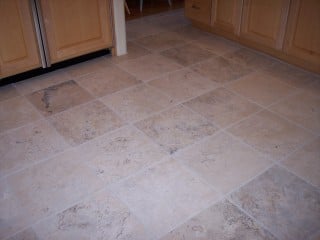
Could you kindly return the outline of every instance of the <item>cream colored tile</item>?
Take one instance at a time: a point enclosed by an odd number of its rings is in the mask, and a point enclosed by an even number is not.
[[[253,71],[240,65],[234,62],[221,57],[216,57],[218,58],[213,58],[201,63],[192,66],[192,69],[198,73],[208,78],[209,78],[215,82],[220,84],[224,84],[233,80],[235,80],[248,74]]]
[[[139,83],[141,83],[135,77],[122,70],[115,66],[107,66],[103,70],[86,75],[77,79],[77,82],[95,96],[99,97],[116,92],[125,88],[127,88]]]
[[[313,83],[305,85],[303,89],[307,92],[311,94],[316,97],[320,97],[320,80],[316,81],[313,82]]]
[[[194,43],[197,45],[202,48],[212,52],[215,54],[220,55],[222,55],[228,52],[231,52],[237,50],[239,47],[236,43],[229,41],[225,39],[211,34],[209,37],[205,37],[197,39],[198,40]]]
[[[296,89],[284,83],[278,79],[271,76],[263,73],[258,72],[249,75],[245,77],[238,81],[231,83],[226,87],[242,95],[247,98],[260,104],[264,106],[267,106],[280,99],[296,91]]]
[[[165,149],[171,154],[180,149],[206,136],[212,135],[217,129],[209,122],[205,119],[182,106],[178,106],[142,121],[139,122],[135,125],[144,132],[161,146]]]
[[[176,62],[181,65],[186,66],[188,66],[215,56],[214,54],[208,51],[196,46],[195,44],[191,43],[192,44],[188,44],[181,46],[169,49],[162,52],[161,51],[161,55],[166,57]]]
[[[68,146],[61,136],[59,136],[51,126],[45,121],[38,121],[34,123],[9,132],[4,134],[0,135],[0,154],[1,158],[0,165],[0,176],[8,174],[27,166],[51,155],[59,152],[63,150]]]
[[[233,190],[271,165],[271,163],[265,156],[239,141],[224,133],[221,133],[192,146],[179,152],[175,158],[179,160],[197,172],[199,176],[205,179],[209,183],[224,194]]]
[[[260,150],[262,152],[271,156],[275,159],[280,159],[292,152],[298,147],[302,144],[309,140],[311,140],[313,136],[309,133],[293,124],[287,121],[268,111],[263,111],[251,117],[228,129],[228,131],[237,136],[241,138],[246,142]]]
[[[146,85],[140,85],[126,91],[122,91],[112,95],[104,97],[102,101],[114,111],[123,119],[126,121],[131,122],[140,120],[155,112],[159,111],[171,105],[172,101],[170,98],[163,94]]]
[[[138,19],[134,20],[128,21],[126,23],[126,32],[127,40],[131,41],[132,40],[155,34],[160,32],[167,31],[167,30],[163,28],[147,22],[142,19]]]
[[[1,196],[6,196],[1,199],[0,209],[1,221],[0,234],[1,238],[7,235],[12,234],[41,219],[60,210],[64,209],[74,202],[94,191],[104,186],[102,182],[93,170],[77,159],[77,151],[70,151],[59,155],[47,161],[43,162],[16,174],[12,175],[5,180],[6,185],[6,189],[1,192]]]
[[[187,42],[196,40],[200,38],[209,37],[210,35],[210,33],[203,31],[197,28],[190,25],[185,25],[187,26],[183,26],[176,29],[173,31],[176,33],[181,37]]]
[[[112,61],[110,62],[118,63],[129,60],[135,59],[146,55],[151,53],[150,51],[130,41],[131,42],[127,42],[127,53],[126,55],[118,56],[111,56],[111,58],[107,58]]]
[[[82,88],[74,81],[72,80],[70,81],[64,82],[35,92],[25,97],[45,116],[49,116],[56,113],[63,111],[80,104],[87,102],[93,98]]]
[[[290,97],[270,107],[270,109],[297,123],[312,131],[316,134],[320,135],[320,99],[308,94],[305,92],[301,92],[301,93]]]
[[[118,181],[120,179],[128,176],[141,169],[162,159],[166,154],[155,144],[137,129],[129,127],[125,127],[116,131],[93,140],[78,148],[78,153],[79,159],[86,161],[95,169],[104,180],[106,184]]]
[[[0,102],[0,132],[1,132],[14,128],[18,127],[36,120],[40,118],[41,118],[41,116],[24,97],[15,97],[17,98],[12,98],[5,101]]]
[[[145,81],[152,79],[156,77],[179,69],[183,67],[182,66],[177,64],[174,62],[162,56],[151,54],[153,55],[148,55],[144,57],[139,58],[139,59],[127,61],[119,64],[121,67],[138,78],[139,79]]]
[[[132,210],[146,227],[152,237],[149,239],[156,239],[184,221],[193,214],[205,208],[211,203],[219,199],[219,195],[210,188],[209,186],[193,176],[182,166],[173,160],[168,160],[156,166],[149,168],[143,172],[123,182],[112,187],[112,191]]]
[[[0,89],[0,101],[2,101],[15,97],[19,96],[19,94],[15,87],[11,84],[9,85],[1,86]]]
[[[310,143],[290,156],[283,163],[287,168],[296,173],[296,174],[309,181],[316,186],[320,188],[320,138],[318,138],[311,143]]]
[[[224,88],[218,88],[208,93],[191,100],[184,104],[199,113],[220,126],[225,127],[242,119],[259,110],[260,108],[256,105],[236,95],[229,91]]]
[[[171,12],[161,14],[151,15],[143,19],[147,22],[151,24],[155,27],[160,27],[158,28],[166,29],[166,31],[171,30],[188,25],[190,25],[190,21],[185,16],[184,11],[181,11],[181,9],[179,10],[175,10],[174,12],[170,13]]]
[[[159,78],[152,81],[148,82],[148,84],[162,91],[168,95],[176,101],[183,101],[190,98],[197,96],[207,91],[216,87],[218,85],[213,82],[206,78],[205,78],[191,70],[187,69],[188,70],[183,70],[175,72]]]
[[[90,140],[94,138],[117,128],[122,125],[122,121],[112,111],[99,101],[95,101],[87,104],[76,107],[59,114],[52,116],[50,120],[59,133],[67,140],[69,144],[73,145],[77,145],[86,141]]]
[[[62,69],[64,70],[58,70],[48,73],[19,82],[18,82],[14,84],[20,93],[26,95],[39,90],[67,81],[72,79],[72,77],[68,74],[66,70]]]

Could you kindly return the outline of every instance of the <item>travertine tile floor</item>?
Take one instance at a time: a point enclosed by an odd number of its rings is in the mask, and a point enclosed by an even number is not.
[[[20,240],[71,239],[260,239],[316,240],[320,238],[320,76],[307,72],[218,37],[193,28],[180,11],[128,21],[128,55],[120,57],[102,57],[54,72],[0,88],[0,239]]]

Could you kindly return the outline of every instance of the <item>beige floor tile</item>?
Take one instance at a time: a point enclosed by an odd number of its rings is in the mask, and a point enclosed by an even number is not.
[[[260,108],[256,105],[240,97],[229,91],[224,88],[218,88],[208,93],[198,97],[184,104],[204,116],[218,125],[222,127],[225,127],[242,119],[259,110]]]
[[[269,75],[276,77],[290,85],[294,86],[295,87],[303,87],[312,82],[316,80],[320,81],[320,76],[315,74],[312,74],[299,68],[293,66],[285,63],[277,62],[265,70]]]
[[[293,151],[302,144],[309,140],[313,137],[311,134],[291,123],[287,121],[268,111],[263,111],[251,117],[228,129],[228,131],[237,136],[241,138],[246,142],[255,147],[261,151],[271,156],[275,159],[279,159],[282,158]]]
[[[36,120],[40,118],[41,116],[33,107],[24,97],[15,97],[17,98],[12,98],[5,101],[0,102],[0,132],[6,131],[6,130],[18,127]]]
[[[283,163],[287,168],[296,173],[296,174],[309,181],[314,185],[320,188],[320,138],[319,138],[305,146],[290,156]]]
[[[0,101],[2,101],[15,97],[19,96],[19,94],[15,87],[11,84],[9,85],[1,86],[0,89]]]
[[[163,151],[155,144],[137,129],[129,127],[125,127],[116,131],[93,140],[78,148],[79,159],[86,161],[95,169],[104,180],[106,184],[112,183],[130,175],[147,166],[160,160],[165,156],[165,152]]]
[[[138,20],[134,20],[126,22],[126,32],[127,40],[129,41],[133,40],[147,36],[159,33],[160,32],[168,31],[168,30],[150,23],[149,23],[142,19],[136,19]]]
[[[153,113],[161,110],[165,108],[171,106],[172,102],[170,98],[149,86],[145,85],[140,85],[126,91],[122,91],[109,96],[103,97],[102,101],[107,105],[114,111],[123,119],[128,122],[132,122],[140,120],[148,116]]]
[[[72,107],[86,102],[92,99],[92,97],[74,81],[73,80],[64,82],[35,92],[27,96],[28,100],[45,116],[49,116],[56,113],[63,111]]]
[[[253,71],[240,65],[234,62],[221,57],[216,57],[218,58],[213,58],[201,63],[197,64],[193,66],[192,67],[193,70],[202,75],[209,78],[215,82],[220,84],[224,84],[233,80],[235,80],[248,74]]]
[[[72,66],[65,69],[68,74],[74,79],[89,73],[95,72],[103,69],[106,67],[111,65],[111,62],[104,56],[102,57],[101,57],[86,61]]]
[[[231,83],[226,87],[228,88],[264,106],[267,106],[280,99],[296,91],[296,89],[284,83],[278,79],[271,76],[263,73],[258,72],[249,75],[245,77],[238,81]]]
[[[47,122],[43,121],[38,121],[31,125],[25,126],[13,131],[0,135],[0,154],[1,158],[0,165],[0,176],[8,174],[12,172],[20,169],[28,165],[38,161],[51,155],[59,152],[63,150],[68,146],[61,136],[59,136],[51,126]]]
[[[319,229],[318,233],[314,234],[309,240],[320,240],[320,231]]]
[[[218,129],[205,119],[182,106],[178,106],[142,121],[139,122],[135,125],[144,132],[155,141],[162,147],[172,154],[176,151],[206,136],[212,135]]]
[[[19,82],[18,82],[14,84],[19,92],[24,95],[26,95],[39,90],[67,81],[72,79],[72,77],[68,74],[66,70],[59,70],[48,73],[35,77]]]
[[[301,93],[290,97],[270,107],[270,109],[297,123],[312,131],[316,134],[320,135],[320,99],[310,95],[305,92],[301,92]]]
[[[210,35],[209,37],[205,37],[197,39],[197,40],[195,43],[195,44],[204,49],[213,52],[214,54],[221,55],[222,55],[228,52],[231,52],[237,50],[239,47],[236,43],[229,41],[223,38],[218,37],[214,35]]]
[[[105,191],[96,193],[91,197],[38,224],[28,231],[37,236],[37,239],[58,239],[62,240],[79,239],[115,239],[130,240],[135,239],[148,240],[143,226],[126,206],[117,199],[113,197]]]
[[[127,53],[126,55],[118,56],[112,56],[109,58],[107,59],[111,60],[111,62],[115,63],[119,63],[125,61],[134,59],[147,55],[151,53],[150,51],[138,45],[133,42],[127,42]]]
[[[82,87],[86,89],[95,96],[99,97],[116,92],[125,88],[130,87],[136,84],[141,83],[135,77],[115,66],[109,66],[101,70],[84,76],[77,79],[77,81]]]
[[[2,223],[0,229],[0,236],[9,235],[23,228],[40,219],[56,212],[64,209],[74,202],[87,195],[87,194],[103,187],[103,183],[92,169],[77,160],[77,152],[71,151],[55,157],[47,161],[43,162],[16,174],[12,175],[5,180],[5,188],[1,195],[6,197],[1,199],[0,212]]]
[[[215,56],[214,54],[208,51],[196,46],[195,44],[191,43],[192,44],[188,44],[181,46],[169,49],[162,52],[160,54],[176,62],[181,65],[186,66],[188,66]]]
[[[165,50],[182,44],[185,43],[181,37],[177,34],[173,32],[163,32],[165,33],[160,33],[153,35],[144,37],[137,40],[135,42],[140,45],[152,51],[156,51],[157,52]]]
[[[316,97],[320,98],[320,80],[316,81],[315,81],[310,84],[308,84],[304,86],[304,90],[309,93]]]
[[[124,69],[135,76],[139,79],[145,81],[155,78],[166,73],[180,69],[182,66],[177,64],[174,62],[162,56],[152,54],[154,55],[148,55],[135,60],[131,60],[118,64]]]
[[[92,139],[103,134],[115,129],[122,125],[122,121],[112,111],[99,101],[95,101],[87,104],[76,107],[51,117],[50,120],[59,133],[66,139],[69,144],[73,145],[77,145],[84,142]]]
[[[233,138],[225,133],[221,133],[181,151],[175,158],[179,160],[197,172],[200,177],[202,177],[215,188],[225,194],[236,188],[256,175],[267,167],[271,165],[271,162],[264,156],[250,147]]]
[[[132,210],[146,227],[151,236],[155,239],[164,234],[185,220],[193,214],[205,208],[211,203],[219,199],[219,195],[212,190],[209,186],[193,176],[182,166],[173,160],[168,160],[156,166],[149,168],[143,172],[125,181],[112,187],[112,191]]]
[[[225,54],[224,57],[228,59],[236,62],[249,68],[256,70],[270,66],[274,63],[275,63],[275,60],[270,57],[263,55],[248,49],[244,48],[243,48],[236,51],[229,53]]]
[[[162,91],[168,95],[176,101],[183,101],[190,98],[195,97],[207,91],[216,87],[218,85],[213,82],[206,78],[205,78],[189,69],[183,69],[185,70],[178,71],[159,78],[149,82],[148,84]]]
[[[320,226],[320,194],[318,190],[290,173],[276,166],[272,168],[249,183],[236,192],[231,195],[232,201],[239,205],[252,216],[267,227],[278,239],[287,239],[294,240],[307,239],[319,230]]]
[[[209,37],[210,35],[210,34],[204,31],[201,31],[201,30],[190,25],[188,25],[186,26],[180,27],[174,30],[175,34],[176,33],[187,42],[196,40],[200,38]]]
[[[151,24],[153,25],[151,26],[157,27],[168,30],[171,30],[188,25],[190,25],[190,21],[185,17],[184,11],[175,10],[177,11],[170,13],[159,14],[152,16],[152,15],[145,18],[143,19],[146,21]]]
[[[242,212],[236,207],[228,201],[222,201],[207,209],[202,212],[171,232],[161,239],[164,240],[198,240],[217,239],[222,240],[239,239],[272,240],[276,240],[276,238],[270,233],[263,229],[261,226],[248,216]]]

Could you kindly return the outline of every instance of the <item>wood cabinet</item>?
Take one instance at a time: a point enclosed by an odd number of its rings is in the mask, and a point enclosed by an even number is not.
[[[243,13],[242,15],[241,30],[240,34],[242,38],[257,43],[261,44],[265,46],[277,49],[281,49],[283,45],[284,38],[289,7],[290,1],[288,0],[244,0]]]
[[[49,50],[49,58],[51,63],[55,63],[67,59],[95,51],[108,48],[112,46],[112,41],[110,9],[110,0],[40,0],[42,15],[43,15],[45,31]]]
[[[288,20],[288,24],[286,36],[285,46],[284,48],[286,53],[290,56],[298,59],[303,63],[311,64],[320,72],[320,0],[293,0],[290,8],[290,12]]]
[[[0,73],[0,78],[2,78],[35,68],[40,67],[41,64],[35,30],[33,23],[33,18],[30,4],[28,0],[0,0]]]
[[[210,24],[211,20],[212,2],[212,0],[186,0],[185,3],[185,12],[186,16],[194,20],[195,21],[206,24]]]

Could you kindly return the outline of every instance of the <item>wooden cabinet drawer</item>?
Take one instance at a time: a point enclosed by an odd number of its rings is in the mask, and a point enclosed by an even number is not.
[[[195,21],[207,24],[210,24],[211,20],[212,0],[186,0],[185,3],[185,13],[187,17]]]

